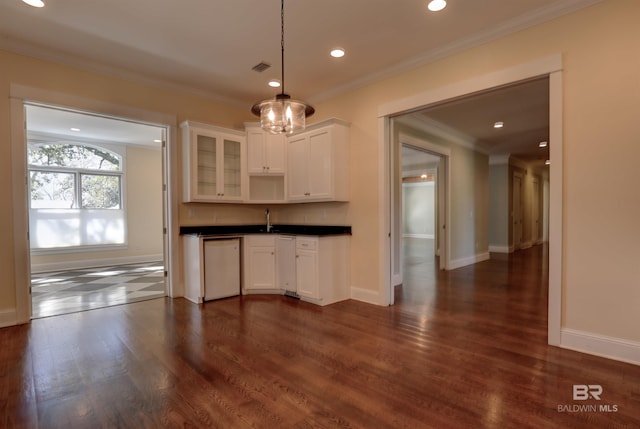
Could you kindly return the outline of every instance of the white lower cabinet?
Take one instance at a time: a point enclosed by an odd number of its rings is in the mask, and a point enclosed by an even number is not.
[[[294,243],[280,242],[285,236],[273,235],[248,235],[244,237],[244,270],[243,293],[284,293],[284,291],[296,292],[303,300],[320,305],[326,305],[348,299],[350,295],[349,278],[349,237],[344,235],[330,236],[286,236],[286,239],[295,241],[295,253],[292,252]]]
[[[296,237],[296,271],[297,293],[302,299],[320,305],[326,305],[348,299],[350,295],[349,276],[349,236],[324,236],[318,237],[300,236]]]
[[[301,296],[314,299],[320,299],[319,277],[318,266],[318,254],[317,250],[318,238],[298,237],[296,240],[296,277],[297,293]]]
[[[244,237],[244,291],[250,293],[253,291],[278,291],[276,280],[276,235],[248,235]]]

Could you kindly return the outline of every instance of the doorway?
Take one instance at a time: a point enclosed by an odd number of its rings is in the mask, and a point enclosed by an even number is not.
[[[421,301],[432,301],[435,290],[437,272],[444,267],[444,257],[440,258],[440,252],[444,253],[444,236],[439,232],[443,230],[445,215],[444,193],[445,185],[443,170],[446,160],[445,156],[405,143],[401,143],[401,190],[399,191],[401,212],[400,218],[401,228],[399,251],[401,263],[399,279],[396,283],[394,294],[394,302]],[[407,142],[407,137],[402,135],[401,139]]]
[[[559,54],[536,61],[516,66],[433,90],[390,102],[379,107],[379,144],[380,156],[389,161],[388,167],[384,169],[387,187],[381,187],[380,197],[385,203],[387,209],[380,212],[382,219],[379,236],[390,244],[382,253],[381,258],[388,261],[389,265],[383,266],[380,288],[382,303],[393,303],[390,291],[393,287],[394,251],[395,218],[393,192],[395,167],[392,161],[394,134],[393,118],[453,100],[459,100],[471,94],[478,94],[521,82],[543,78],[548,79],[548,92],[549,98],[547,102],[550,150],[550,166],[549,205],[549,255],[548,343],[552,345],[560,345],[562,305],[562,108],[562,59]]]
[[[25,103],[27,177],[29,181],[27,188],[32,318],[37,318],[162,297],[168,294],[165,279],[165,217],[167,200],[165,194],[165,156],[163,143],[166,130],[161,126],[36,103]]]

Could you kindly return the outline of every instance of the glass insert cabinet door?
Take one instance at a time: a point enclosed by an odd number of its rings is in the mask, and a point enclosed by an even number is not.
[[[224,139],[223,149],[224,177],[223,193],[225,197],[241,197],[241,143],[238,141],[228,139]]]
[[[205,135],[197,134],[197,194],[203,196],[208,196],[212,197],[218,195],[217,184],[217,145],[216,138]]]
[[[241,141],[221,135],[196,133],[194,137],[196,142],[196,192],[199,199],[208,200],[238,200],[242,198]]]

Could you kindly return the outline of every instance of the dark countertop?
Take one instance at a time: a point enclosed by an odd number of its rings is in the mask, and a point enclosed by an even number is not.
[[[260,225],[222,225],[200,226],[180,226],[180,235],[186,235],[190,234],[201,235],[218,235],[241,234],[267,234],[265,223]],[[339,235],[351,235],[351,226],[317,225],[284,225],[274,224],[270,233],[277,234],[308,235],[316,236]]]

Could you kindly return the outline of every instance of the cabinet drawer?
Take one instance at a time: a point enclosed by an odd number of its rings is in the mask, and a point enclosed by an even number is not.
[[[304,238],[298,237],[296,240],[296,247],[297,249],[306,250],[316,250],[317,248],[317,244],[318,240],[315,238]]]

